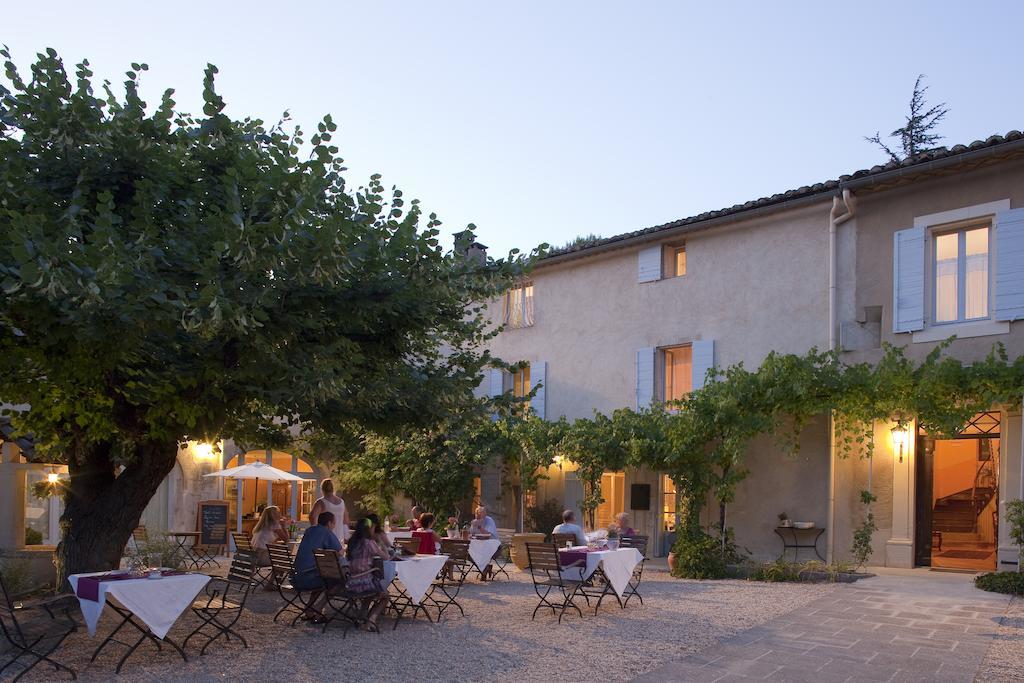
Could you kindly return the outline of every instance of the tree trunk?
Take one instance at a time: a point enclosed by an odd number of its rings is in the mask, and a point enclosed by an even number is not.
[[[111,570],[118,566],[124,549],[142,514],[162,481],[173,469],[177,455],[177,443],[172,440],[168,442],[148,442],[136,447],[134,456],[120,475],[115,475],[113,462],[111,458],[112,444],[106,443],[90,446],[76,457],[69,458],[69,479],[64,511],[60,521],[62,537],[55,554],[58,588],[63,591],[69,590],[68,576],[79,573]]]
[[[514,528],[521,533],[524,531],[524,523],[523,504],[524,494],[522,486],[513,485],[511,488],[514,500],[515,509]]]

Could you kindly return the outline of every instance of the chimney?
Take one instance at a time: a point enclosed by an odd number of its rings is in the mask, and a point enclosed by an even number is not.
[[[476,263],[482,265],[486,262],[487,254],[487,247],[475,240],[475,235],[471,229],[467,229],[454,234],[454,247],[455,253],[463,256],[472,260]]]

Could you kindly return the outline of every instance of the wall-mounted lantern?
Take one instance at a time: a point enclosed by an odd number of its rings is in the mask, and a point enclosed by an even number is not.
[[[898,457],[898,462],[903,463],[904,455],[908,447],[909,443],[909,433],[906,424],[902,421],[898,421],[891,430],[893,451]]]

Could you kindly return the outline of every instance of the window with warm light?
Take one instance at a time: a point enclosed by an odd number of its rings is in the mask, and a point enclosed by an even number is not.
[[[514,287],[506,292],[503,305],[503,319],[505,324],[513,328],[531,327],[534,323],[533,284],[524,284],[517,287]]]
[[[686,252],[685,247],[679,247],[674,250],[673,258],[674,270],[674,276],[678,277],[686,274]]]
[[[669,347],[662,350],[663,380],[663,400],[667,402],[684,398],[692,389],[692,348],[689,344],[684,346]]]
[[[662,530],[666,532],[671,532],[676,530],[677,522],[677,495],[675,483],[668,475],[662,475],[662,508],[661,512],[662,520]]]
[[[954,231],[935,234],[933,241],[933,284],[934,322],[947,323],[984,319],[989,317],[990,259],[989,244],[990,228],[986,225],[969,227]]]
[[[530,371],[530,367],[527,366],[515,372],[512,376],[512,388],[513,396],[517,398],[522,398],[528,395],[531,389]]]

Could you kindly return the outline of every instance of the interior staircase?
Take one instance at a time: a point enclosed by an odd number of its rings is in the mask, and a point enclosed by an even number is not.
[[[937,500],[933,509],[933,520],[932,529],[936,531],[954,533],[974,533],[977,529],[978,516],[987,506],[995,494],[995,488],[988,486],[979,486],[961,491]]]

